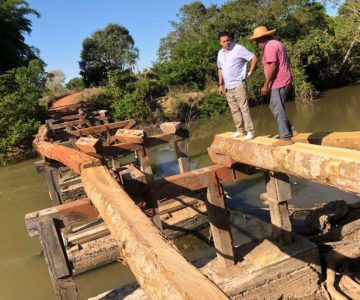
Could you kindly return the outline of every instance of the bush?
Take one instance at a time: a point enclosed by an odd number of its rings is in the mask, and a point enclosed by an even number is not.
[[[9,154],[16,147],[24,146],[28,147],[31,145],[32,137],[36,132],[41,123],[45,118],[45,109],[38,103],[45,89],[46,75],[43,64],[39,60],[34,60],[29,63],[28,67],[19,67],[6,72],[0,75],[0,159],[2,163],[7,159]]]
[[[114,102],[112,106],[113,110],[113,115],[115,119],[119,120],[134,119],[138,122],[146,122],[150,120],[152,115],[151,109],[149,104],[144,98],[143,94],[136,92],[128,93],[124,95],[119,99]]]
[[[202,118],[219,115],[229,109],[228,108],[227,102],[225,96],[221,96],[216,92],[206,92],[203,97],[202,101],[198,108],[198,113],[201,118]]]

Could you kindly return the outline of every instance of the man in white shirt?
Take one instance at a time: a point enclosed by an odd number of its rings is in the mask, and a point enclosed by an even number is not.
[[[236,132],[232,134],[232,137],[244,136],[246,133],[245,140],[254,139],[254,129],[249,110],[248,100],[246,90],[245,79],[253,74],[253,72],[258,61],[257,57],[243,46],[231,42],[230,34],[227,32],[223,32],[219,34],[219,41],[222,48],[218,53],[217,61],[219,85],[219,94],[223,95],[226,90],[226,98],[232,114],[236,129]],[[251,61],[249,72],[247,72],[247,63]],[[224,89],[223,84],[225,84],[225,90]]]

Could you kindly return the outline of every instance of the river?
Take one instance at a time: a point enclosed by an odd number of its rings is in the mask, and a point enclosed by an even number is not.
[[[29,160],[16,164],[0,168],[0,218],[1,222],[0,233],[0,299],[20,300],[25,299],[44,300],[55,299],[44,258],[40,255],[41,247],[37,238],[30,238],[25,230],[24,217],[26,213],[49,207],[51,204],[43,174],[37,174],[34,165],[35,160]],[[317,102],[307,105],[291,102],[287,103],[286,107],[289,117],[299,132],[346,131],[360,131],[360,119],[358,115],[360,108],[360,85],[356,85],[323,92]],[[191,135],[189,146],[189,152],[192,168],[202,167],[211,164],[206,152],[215,134],[234,130],[231,116],[229,114],[195,122],[190,127]],[[109,289],[114,288],[133,281],[133,276],[126,267],[120,264],[112,265],[75,277],[81,299],[86,299]],[[353,203],[359,199],[353,195],[341,192],[336,189],[292,178],[291,182],[293,192],[295,196],[291,203],[305,207],[311,206],[315,203],[319,203],[342,199]],[[262,175],[255,175],[235,185],[226,185],[226,190],[232,198],[230,206],[235,209],[240,207],[245,208],[261,207],[263,205],[258,195],[266,190]],[[167,146],[161,146],[151,152],[151,160],[155,163],[158,176],[168,176],[176,173],[175,153]],[[267,105],[250,108],[257,136],[277,133],[276,125]],[[187,237],[179,243],[181,251],[190,259],[194,259],[212,251],[211,247],[194,237]],[[234,231],[234,240],[239,241],[242,237],[241,232]],[[234,219],[235,225],[238,220]]]

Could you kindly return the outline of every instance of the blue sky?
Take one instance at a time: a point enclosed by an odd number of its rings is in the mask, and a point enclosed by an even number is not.
[[[194,1],[178,0],[104,0],[100,1],[90,0],[53,0],[49,1],[39,0],[28,0],[30,7],[35,9],[41,14],[40,18],[29,16],[32,21],[32,30],[31,35],[26,37],[26,42],[30,45],[37,47],[40,51],[40,56],[47,64],[46,70],[62,70],[66,76],[66,81],[79,76],[79,69],[78,65],[83,40],[97,30],[105,28],[108,23],[117,23],[127,28],[135,41],[135,45],[139,50],[138,71],[151,66],[156,59],[156,55],[161,38],[166,36],[172,29],[169,21],[177,19],[176,15],[181,6]],[[228,0],[202,0],[206,7],[212,4],[220,6]]]
[[[40,51],[40,56],[47,64],[46,71],[58,69],[63,71],[66,76],[66,81],[78,76],[79,69],[78,65],[83,40],[97,30],[105,28],[110,23],[115,23],[125,26],[135,40],[135,45],[139,50],[138,70],[152,66],[152,62],[156,60],[156,55],[161,38],[166,36],[172,29],[169,21],[176,20],[176,14],[180,7],[194,1],[178,0],[117,0],[104,0],[100,1],[90,0],[53,0],[49,1],[39,0],[28,0],[30,7],[36,9],[41,15],[40,19],[32,16],[32,31],[30,36],[26,37],[26,42],[30,45],[37,47]],[[203,0],[203,4],[207,7],[211,4],[222,5],[227,0]]]

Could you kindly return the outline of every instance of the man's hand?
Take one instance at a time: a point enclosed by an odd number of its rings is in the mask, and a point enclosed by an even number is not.
[[[261,96],[265,96],[269,93],[269,89],[268,85],[263,85],[263,86],[260,90],[260,92]]]
[[[222,85],[219,85],[218,90],[219,94],[222,95],[224,94],[224,90]]]

